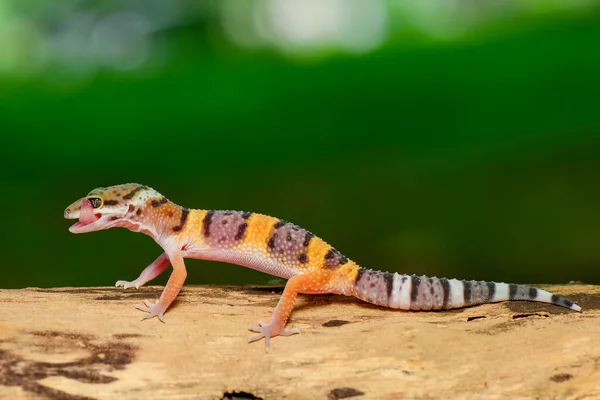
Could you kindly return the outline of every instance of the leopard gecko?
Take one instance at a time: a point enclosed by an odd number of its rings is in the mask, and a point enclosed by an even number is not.
[[[139,288],[163,272],[172,264],[173,271],[159,299],[153,302],[148,300],[135,307],[145,313],[143,319],[156,317],[164,323],[164,314],[179,293],[187,276],[184,258],[192,258],[221,261],[237,264],[288,280],[269,323],[260,322],[248,329],[258,334],[249,339],[250,343],[265,338],[265,351],[269,350],[271,337],[288,336],[299,332],[298,328],[284,329],[298,293],[311,294],[331,293],[352,296],[373,304],[394,309],[411,310],[443,310],[509,300],[526,300],[550,303],[581,312],[579,305],[540,289],[523,285],[431,277],[384,272],[362,268],[321,239],[310,232],[284,220],[252,212],[190,209],[177,205],[150,187],[138,184],[125,184],[95,189],[69,206],[64,213],[64,218],[80,220],[68,229],[73,233],[84,233],[116,227],[122,227],[151,236],[165,251],[133,281],[117,281],[116,286]]]

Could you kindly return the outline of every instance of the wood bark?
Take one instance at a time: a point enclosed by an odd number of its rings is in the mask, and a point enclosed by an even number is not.
[[[600,398],[600,286],[571,284],[537,286],[567,298],[583,307],[583,314],[547,304],[528,302],[508,302],[440,312],[405,312],[373,306],[353,298],[331,295],[300,295],[288,327],[298,327],[302,334],[272,339],[270,354],[264,352],[264,341],[248,344],[247,326],[268,320],[281,292],[282,287],[186,286],[166,316],[165,325],[156,319],[140,322],[141,312],[133,307],[145,299],[157,299],[162,287],[146,287],[139,290],[106,287],[0,290],[0,398],[70,400],[97,399],[252,399],[435,399],[458,398],[497,399],[541,398],[574,399]]]

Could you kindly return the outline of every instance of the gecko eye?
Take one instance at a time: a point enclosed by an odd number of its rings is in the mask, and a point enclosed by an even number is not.
[[[102,198],[98,197],[88,197],[87,199],[90,201],[94,209],[99,208],[103,205],[103,203]]]

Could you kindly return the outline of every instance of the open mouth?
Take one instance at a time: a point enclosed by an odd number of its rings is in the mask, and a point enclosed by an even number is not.
[[[83,199],[79,215],[79,221],[72,225],[69,229],[72,232],[76,232],[80,231],[84,228],[93,223],[101,219],[102,215],[98,213],[94,213],[94,209],[91,202],[87,199]]]

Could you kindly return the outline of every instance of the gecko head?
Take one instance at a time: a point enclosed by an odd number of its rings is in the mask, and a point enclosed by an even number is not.
[[[148,199],[160,198],[160,194],[147,186],[136,184],[124,184],[105,188],[100,187],[93,190],[86,196],[76,201],[66,208],[63,216],[67,219],[78,219],[80,220],[69,228],[70,232],[75,233],[84,233],[108,229],[112,227],[125,226],[136,213],[136,211],[139,215],[139,210],[144,207]]]

